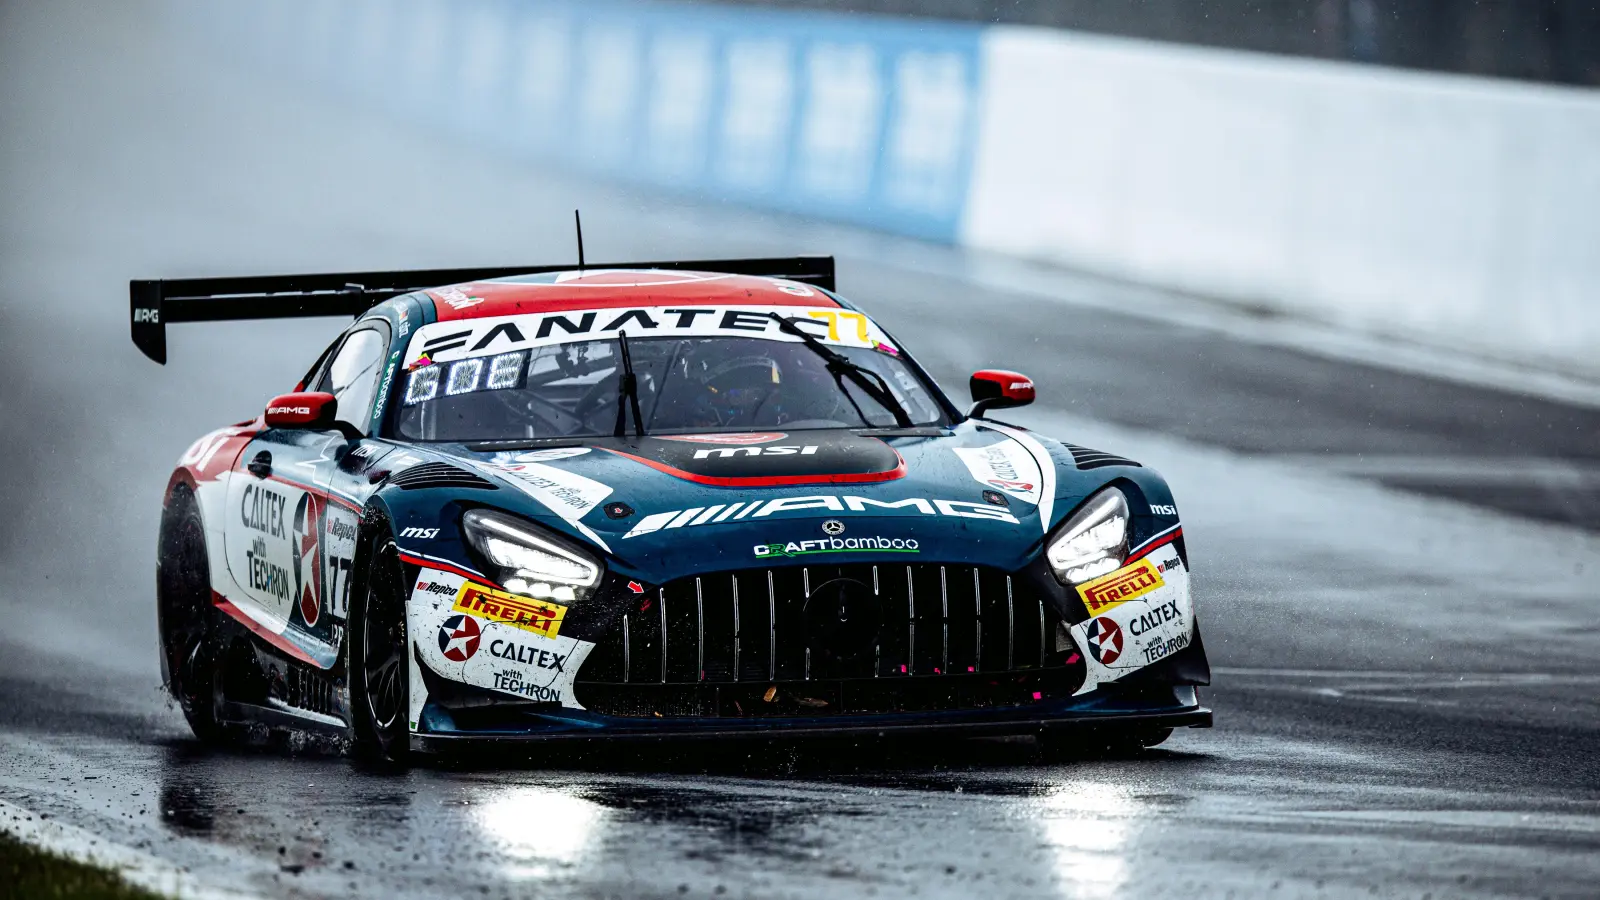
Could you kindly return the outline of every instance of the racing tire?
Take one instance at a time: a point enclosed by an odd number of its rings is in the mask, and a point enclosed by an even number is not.
[[[217,613],[213,605],[205,534],[196,499],[186,487],[175,488],[165,511],[160,530],[157,581],[157,615],[165,685],[182,711],[193,733],[203,743],[219,745],[231,742],[233,734],[219,719],[222,686],[218,671],[221,653]]]
[[[1136,756],[1165,742],[1173,732],[1173,728],[1132,728],[1106,731],[1099,730],[1044,732],[1039,735],[1039,743],[1047,761],[1059,761]]]
[[[354,740],[358,757],[391,764],[404,764],[409,753],[409,645],[406,620],[405,575],[397,547],[386,529],[374,537],[365,556],[364,574],[353,598],[348,646]]]

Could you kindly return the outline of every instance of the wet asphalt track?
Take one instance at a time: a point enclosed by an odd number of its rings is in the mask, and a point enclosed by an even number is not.
[[[318,101],[313,91],[231,69],[141,4],[0,3],[0,452],[0,586],[0,797],[185,865],[217,885],[272,894],[397,896],[606,895],[1158,896],[1163,895],[1593,896],[1600,870],[1600,412],[1318,357],[1170,322],[1109,312],[1123,288],[1062,277],[1063,293],[1098,292],[1093,307],[1056,303],[942,275],[969,265],[952,252],[589,184]],[[1012,365],[1036,377],[1043,401],[1016,421],[1144,460],[1169,477],[1183,511],[1216,686],[1206,693],[1219,727],[1184,733],[1144,757],[1046,766],[1029,741],[570,751],[509,770],[460,766],[384,775],[318,752],[217,755],[197,747],[159,692],[151,575],[159,499],[169,465],[196,434],[249,415],[299,375],[339,322],[175,327],[165,370],[141,358],[127,340],[125,281],[131,277],[557,261],[570,254],[566,210],[585,208],[591,258],[838,252],[843,290],[869,307],[955,391],[977,365]]]

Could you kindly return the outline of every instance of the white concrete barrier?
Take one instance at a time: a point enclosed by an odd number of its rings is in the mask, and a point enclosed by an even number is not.
[[[1044,29],[634,0],[363,0],[346,4],[281,0],[270,4],[205,6],[218,34],[278,72],[298,70],[320,89],[344,92],[411,122],[514,154],[678,192],[1024,256],[1445,347],[1600,378],[1600,92],[1123,40]]]
[[[1600,374],[1600,92],[1144,43],[1028,28],[996,27],[985,32],[978,146],[960,240],[972,246],[1061,262],[1075,267],[1431,343],[1588,374]]]

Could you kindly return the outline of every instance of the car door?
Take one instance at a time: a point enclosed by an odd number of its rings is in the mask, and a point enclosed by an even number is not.
[[[326,646],[334,636],[327,612],[349,564],[337,553],[329,554],[327,537],[331,506],[342,523],[359,514],[359,500],[329,491],[333,468],[351,445],[351,435],[364,434],[370,424],[370,411],[379,368],[388,345],[386,326],[354,328],[339,345],[308,389],[335,394],[341,428],[322,431],[296,428],[264,429],[243,451],[230,481],[224,532],[229,571],[243,596],[228,599],[275,635],[293,630]]]
[[[319,566],[324,610],[332,620],[330,628],[340,628],[348,617],[350,581],[362,508],[374,489],[368,477],[373,465],[392,450],[392,445],[368,438],[375,416],[375,407],[385,374],[382,363],[389,348],[389,325],[375,320],[351,332],[314,388],[334,394],[338,402],[338,420],[343,423],[349,439],[334,452],[333,460],[320,460],[315,475],[317,487],[328,500],[323,508]],[[338,635],[330,631],[329,640],[337,645]]]

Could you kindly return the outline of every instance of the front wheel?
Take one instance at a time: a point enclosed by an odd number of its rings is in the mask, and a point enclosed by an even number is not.
[[[366,572],[351,611],[351,631],[349,639],[350,675],[356,749],[363,755],[396,764],[405,760],[409,749],[409,674],[405,590],[406,583],[396,544],[386,532],[378,536],[367,556]]]
[[[217,708],[221,697],[218,642],[204,530],[195,498],[186,488],[175,488],[162,519],[158,560],[157,609],[163,668],[168,688],[197,738],[212,745],[226,743],[230,734],[218,720]]]

